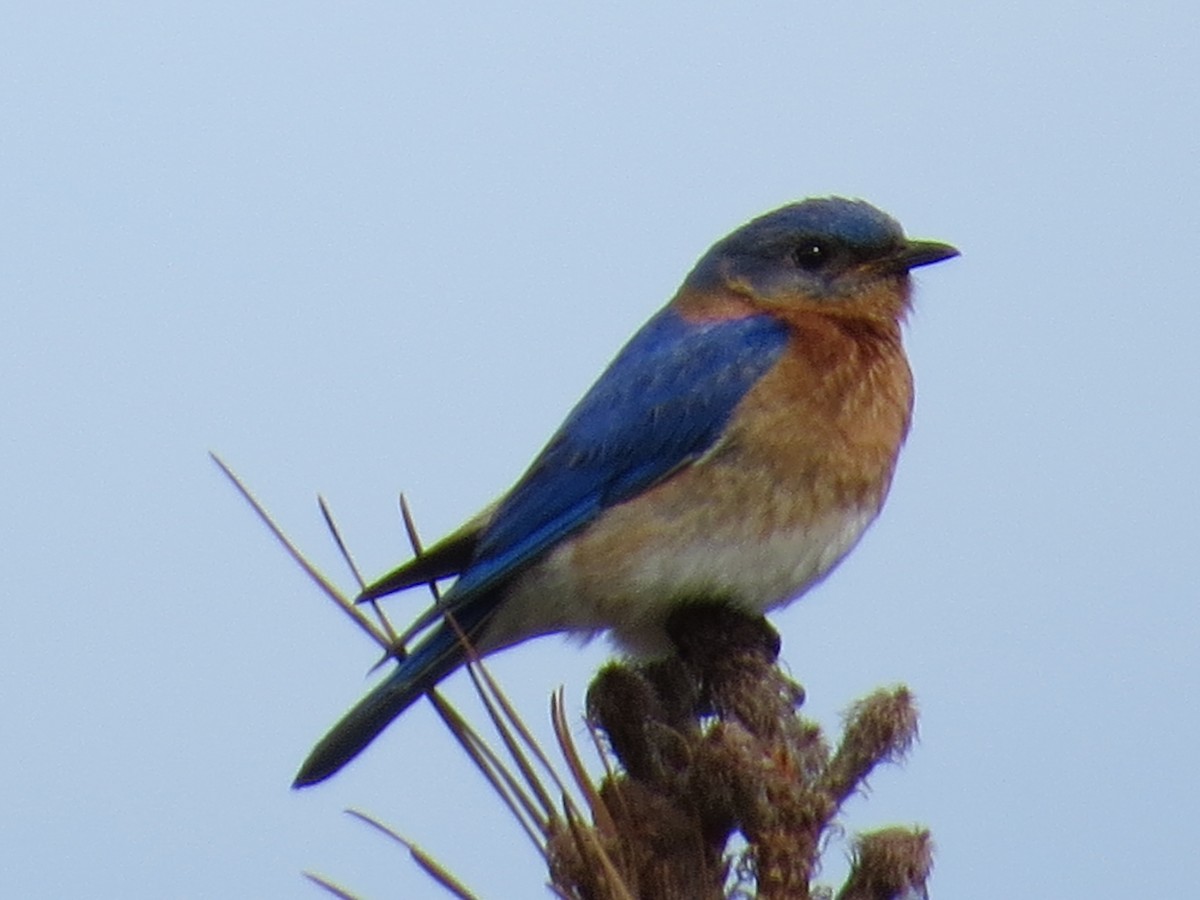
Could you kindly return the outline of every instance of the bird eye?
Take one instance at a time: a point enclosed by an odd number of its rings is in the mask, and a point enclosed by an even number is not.
[[[792,256],[795,263],[801,268],[807,270],[815,270],[825,263],[830,255],[829,248],[826,243],[818,239],[805,239],[799,243],[793,251]]]

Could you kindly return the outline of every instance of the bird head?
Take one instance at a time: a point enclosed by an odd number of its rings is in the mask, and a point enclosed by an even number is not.
[[[754,219],[717,243],[700,259],[684,283],[683,292],[732,292],[756,306],[783,313],[790,309],[818,309],[824,313],[880,316],[896,319],[904,315],[910,291],[908,271],[958,255],[958,249],[943,243],[908,239],[897,221],[864,201],[839,198],[818,198],[790,204]]]

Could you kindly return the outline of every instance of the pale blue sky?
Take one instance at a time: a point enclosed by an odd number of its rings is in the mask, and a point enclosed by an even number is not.
[[[541,897],[539,861],[422,704],[333,782],[300,794],[287,787],[309,746],[362,691],[374,650],[291,566],[205,457],[220,451],[320,564],[350,586],[316,512],[315,492],[327,495],[363,568],[377,575],[404,556],[394,496],[406,489],[427,538],[451,528],[506,487],[629,334],[664,301],[707,245],[749,217],[795,198],[835,193],[866,198],[900,219],[912,235],[955,242],[964,257],[921,272],[908,342],[919,389],[915,425],[884,517],[831,580],[777,617],[787,662],[809,691],[811,713],[832,728],[846,704],[880,684],[908,682],[922,704],[922,739],[907,766],[878,775],[870,798],[851,803],[848,829],[922,821],[939,844],[933,891],[944,898],[1188,896],[1200,818],[1194,754],[1200,681],[1197,293],[1194,264],[1200,240],[1200,15],[1194,3],[656,4],[462,6],[393,3],[11,4],[0,13],[0,419],[4,624],[0,631],[0,896],[320,896],[297,873],[309,867],[373,898],[441,896],[400,850],[338,812],[349,805],[369,810],[433,852],[485,897]],[[545,639],[498,657],[493,668],[536,723],[560,683],[573,712],[606,648]],[[425,598],[392,602],[400,620]]]

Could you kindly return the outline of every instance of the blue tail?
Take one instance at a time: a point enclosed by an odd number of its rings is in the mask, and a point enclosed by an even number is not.
[[[309,786],[320,782],[334,774],[357,755],[394,719],[466,660],[466,653],[456,633],[443,623],[408,656],[401,660],[393,672],[344,716],[314,748],[302,765],[293,783],[296,788]]]

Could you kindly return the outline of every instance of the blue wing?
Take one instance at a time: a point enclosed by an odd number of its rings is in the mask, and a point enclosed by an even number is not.
[[[712,447],[742,397],[779,358],[787,341],[786,327],[766,315],[707,323],[690,323],[668,308],[649,321],[629,342],[591,390],[584,397],[519,482],[478,531],[473,524],[425,556],[397,570],[363,591],[363,598],[377,596],[462,569],[462,574],[438,605],[419,618],[404,636],[410,636],[450,611],[466,636],[478,634],[495,610],[495,589],[568,535],[593,521],[603,510],[640,493]],[[455,631],[443,621],[322,739],[302,766],[294,785],[310,785],[329,777],[370,743],[387,724],[464,661],[467,655]]]
[[[470,563],[444,599],[453,611],[486,594],[564,538],[592,521],[606,508],[632,498],[709,449],[719,437],[737,404],[755,382],[777,361],[787,343],[787,326],[766,315],[711,322],[689,322],[669,307],[654,317],[634,336],[583,399],[499,507],[483,531]]]

